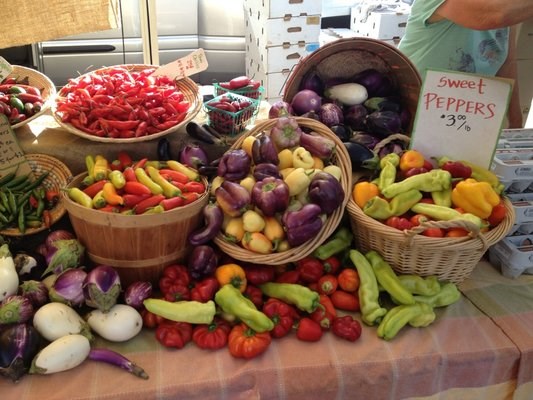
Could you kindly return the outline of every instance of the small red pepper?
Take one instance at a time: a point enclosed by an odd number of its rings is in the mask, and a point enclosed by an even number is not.
[[[337,336],[343,339],[348,340],[354,342],[361,337],[362,330],[361,325],[358,320],[349,315],[334,318],[332,325],[332,332]]]
[[[289,270],[282,273],[277,277],[275,281],[279,283],[299,283],[300,281],[300,272],[296,270]]]
[[[228,322],[220,318],[215,318],[211,324],[199,324],[194,327],[192,333],[192,340],[199,348],[214,350],[222,348],[227,345],[229,333],[231,331],[231,327]]]
[[[157,326],[155,334],[157,341],[166,347],[181,349],[192,339],[192,324],[185,322],[178,322],[165,320]]]
[[[170,293],[178,293],[182,292],[183,288],[188,289],[191,279],[187,268],[185,265],[177,264],[172,264],[165,267],[159,280],[159,288],[163,295],[165,296]]]
[[[459,178],[466,179],[471,177],[472,173],[472,169],[468,166],[459,161],[454,161],[450,160],[442,164],[440,168],[451,173],[452,178]]]
[[[341,262],[338,256],[331,256],[323,260],[324,272],[327,274],[335,274],[340,268],[341,266]]]
[[[323,334],[322,328],[319,323],[308,317],[303,317],[305,318],[301,318],[298,324],[296,335],[299,340],[313,342],[320,340]]]
[[[143,321],[143,327],[150,329],[156,329],[159,324],[165,320],[165,318],[155,314],[145,309],[141,310],[141,314]]]
[[[329,295],[336,291],[338,286],[338,281],[336,276],[332,274],[324,274],[318,281],[318,292],[321,294]]]
[[[324,266],[321,260],[315,257],[311,256],[307,256],[297,261],[296,268],[300,275],[300,279],[304,282],[308,283],[317,282],[324,273]]]
[[[333,293],[330,297],[331,297],[332,302],[337,309],[347,311],[359,311],[360,305],[359,300],[357,294],[349,292],[344,291],[339,289]]]
[[[194,284],[190,291],[190,296],[191,300],[202,302],[206,302],[213,299],[216,292],[219,288],[218,282],[215,277],[210,276],[203,279],[195,283]]]
[[[253,264],[244,264],[243,266],[246,276],[248,282],[253,285],[259,285],[264,283],[269,282],[274,280],[275,272],[274,268],[272,266]]]
[[[385,222],[386,225],[399,230],[408,230],[412,228],[413,226],[412,222],[407,218],[405,217],[393,216],[388,218],[387,218]]]
[[[267,315],[274,323],[274,327],[270,332],[273,338],[280,338],[285,336],[291,332],[293,325],[298,314],[294,307],[278,299],[273,298],[269,298],[265,303],[262,308],[263,313]]]
[[[247,284],[245,291],[244,290],[243,295],[247,298],[259,309],[262,307],[264,302],[263,295],[262,291],[258,287],[253,285]]]
[[[326,330],[330,328],[333,320],[337,314],[336,310],[329,296],[325,295],[320,295],[319,304],[315,311],[310,314],[310,318],[312,319],[320,325],[322,329]]]

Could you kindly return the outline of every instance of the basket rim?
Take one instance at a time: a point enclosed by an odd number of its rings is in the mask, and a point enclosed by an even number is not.
[[[31,167],[35,164],[47,165],[51,165],[50,173],[54,173],[55,177],[60,181],[60,186],[66,186],[72,179],[72,174],[70,170],[63,162],[56,158],[46,154],[36,153],[28,153],[25,156]],[[0,231],[0,235],[14,237],[23,237],[41,232],[50,228],[43,224],[37,228],[27,228],[23,235],[18,228],[9,228]],[[50,226],[59,221],[66,214],[66,209],[60,195],[60,201],[50,210],[51,217]]]
[[[340,206],[331,214],[327,218],[319,234],[306,242],[282,252],[277,252],[266,254],[260,254],[247,250],[240,246],[229,242],[225,240],[220,231],[213,240],[217,246],[221,248],[225,253],[239,260],[252,262],[269,265],[277,265],[289,262],[294,262],[310,254],[330,236],[337,228],[343,217],[345,208],[351,195],[352,177],[351,161],[346,149],[338,137],[325,125],[320,122],[313,119],[302,117],[294,117],[301,126],[311,128],[317,133],[321,133],[335,142],[336,146],[336,153],[341,171],[341,184],[344,190],[344,197]],[[230,149],[239,149],[246,137],[253,135],[256,136],[269,129],[277,122],[278,118],[266,119],[257,121],[253,128],[241,135],[232,145]]]
[[[13,69],[9,76],[22,73],[27,74],[28,78],[33,77],[46,85],[47,95],[44,101],[40,111],[25,120],[11,126],[12,129],[16,129],[25,125],[31,122],[44,114],[53,106],[57,92],[55,85],[48,76],[35,69],[22,66],[18,65],[12,65]]]
[[[62,91],[66,88],[68,84],[62,87],[57,93],[51,106],[51,111],[55,120],[62,128],[75,135],[88,140],[96,142],[109,143],[134,143],[154,140],[162,137],[179,130],[197,116],[202,109],[203,99],[197,84],[187,76],[176,81],[176,85],[180,91],[186,92],[185,96],[191,103],[190,107],[185,117],[181,122],[166,130],[136,138],[122,138],[101,137],[89,134],[74,127],[71,124],[63,122],[57,112],[57,101],[63,97]],[[107,67],[91,71],[76,78],[79,79],[90,74],[100,74],[114,67],[122,67],[133,70],[138,69],[157,68],[157,66],[146,64],[121,64]]]

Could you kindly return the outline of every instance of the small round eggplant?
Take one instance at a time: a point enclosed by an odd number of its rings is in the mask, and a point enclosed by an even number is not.
[[[349,127],[344,124],[338,124],[330,127],[331,131],[343,142],[348,141],[351,139],[352,135],[352,131]]]

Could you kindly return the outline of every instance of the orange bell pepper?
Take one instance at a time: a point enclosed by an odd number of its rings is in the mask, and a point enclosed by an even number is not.
[[[215,277],[221,287],[226,284],[230,284],[236,288],[242,293],[246,290],[247,282],[245,271],[240,265],[233,263],[229,263],[218,266],[215,270]]]
[[[416,150],[413,149],[405,151],[400,157],[399,169],[403,172],[405,172],[412,168],[420,168],[424,166],[425,160],[424,155]]]
[[[374,197],[380,194],[379,187],[375,183],[367,181],[358,181],[354,186],[352,191],[352,195],[353,199],[358,206],[362,209],[369,200]]]

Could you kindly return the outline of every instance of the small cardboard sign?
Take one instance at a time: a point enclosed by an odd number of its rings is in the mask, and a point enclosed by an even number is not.
[[[29,174],[32,173],[31,168],[26,159],[23,151],[20,146],[7,118],[4,114],[0,114],[0,177],[4,176],[9,173],[16,171],[17,175]]]
[[[13,69],[9,62],[2,57],[0,55],[0,82],[2,82],[6,77],[10,75]]]
[[[459,160],[466,160],[484,167],[490,168],[498,140],[506,114],[513,84],[511,80],[450,71],[427,70],[419,99],[416,118],[412,134],[411,147],[421,152],[428,158],[446,156]]]
[[[201,48],[186,56],[164,65],[156,69],[152,74],[155,76],[167,76],[173,79],[180,79],[203,71],[207,69],[208,65],[204,50]]]

